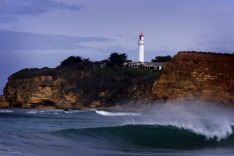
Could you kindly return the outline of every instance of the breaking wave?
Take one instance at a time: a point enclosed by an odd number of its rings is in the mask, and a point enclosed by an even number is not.
[[[146,147],[174,149],[181,149],[210,147],[214,147],[221,146],[219,147],[234,146],[234,136],[232,133],[225,139],[218,141],[214,139],[207,139],[207,134],[203,134],[195,133],[194,131],[186,129],[182,129],[174,126],[150,125],[122,125],[124,126],[102,127],[96,128],[74,129],[66,129],[54,132],[54,134],[75,140],[80,141],[89,139],[88,140],[97,144],[101,144],[102,145],[107,143],[120,145],[123,146],[137,146],[146,148]]]
[[[101,115],[108,116],[127,116],[140,115],[140,113],[136,113],[126,112],[114,112],[100,111],[96,110],[96,113]]]
[[[13,111],[11,110],[0,110],[0,113],[13,113]]]
[[[171,155],[171,153],[179,152],[174,155],[204,155],[211,153],[210,155],[232,155],[234,144],[234,110],[205,104],[193,103],[184,105],[163,105],[147,106],[137,112],[112,112],[96,110],[79,111],[47,110],[20,110],[14,109],[13,112],[0,112],[1,124],[0,156],[6,153],[13,153],[9,150],[22,152],[22,155],[29,155],[26,151],[30,151],[31,148],[40,147],[34,153],[42,155],[71,155],[78,152],[84,155]],[[23,145],[25,150],[19,150]],[[130,110],[136,110],[135,108]],[[15,141],[18,145],[16,146]]]

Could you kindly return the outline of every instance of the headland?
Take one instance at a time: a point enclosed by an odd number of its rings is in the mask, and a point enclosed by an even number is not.
[[[29,69],[24,69],[11,75],[4,89],[4,97],[1,97],[1,107],[34,108],[78,109],[95,108],[106,108],[114,106],[122,106],[128,103],[133,106],[141,105],[138,101],[143,101],[142,103],[152,102],[157,103],[166,103],[176,101],[181,101],[186,100],[211,102],[226,105],[234,106],[234,54],[223,54],[199,52],[180,52],[168,62],[164,64],[163,70],[150,70],[129,68],[117,66],[109,67],[101,67],[96,64],[86,60],[77,63],[65,65],[61,65],[55,68]]]

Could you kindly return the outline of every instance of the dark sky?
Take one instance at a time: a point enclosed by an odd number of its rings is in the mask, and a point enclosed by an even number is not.
[[[63,60],[69,56],[73,55],[77,55],[94,60],[101,60],[106,58],[113,52],[127,53],[130,59],[137,60],[137,44],[139,32],[143,32],[145,36],[145,57],[147,62],[156,56],[161,55],[175,55],[178,51],[187,50],[221,52],[234,52],[234,8],[234,0],[0,0],[0,95],[8,77],[13,73],[23,68],[46,67],[56,67]]]

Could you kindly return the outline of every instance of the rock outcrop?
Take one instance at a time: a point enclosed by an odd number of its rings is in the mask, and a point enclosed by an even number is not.
[[[8,108],[9,106],[9,104],[6,100],[4,96],[0,96],[0,108]]]
[[[183,99],[198,100],[206,101],[210,102],[230,104],[234,105],[234,55],[228,54],[202,53],[196,52],[179,52],[170,62],[166,63],[164,67],[164,71],[159,80],[155,82],[152,89],[152,93],[155,99],[160,99],[166,101],[179,100]]]
[[[71,92],[65,92],[64,88],[64,80],[61,78],[56,78],[52,76],[38,76],[33,78],[25,79],[13,80],[11,77],[7,80],[9,81],[6,86],[4,90],[4,94],[7,100],[10,104],[10,107],[35,108],[73,108],[73,109],[77,107],[76,103],[77,97],[78,96]]]

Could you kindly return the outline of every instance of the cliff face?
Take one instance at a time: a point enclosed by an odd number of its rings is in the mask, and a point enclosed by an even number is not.
[[[169,101],[182,99],[201,100],[212,102],[230,104],[234,104],[234,55],[222,54],[207,53],[187,52],[179,52],[170,62],[166,63],[164,67],[164,71],[159,80],[155,82],[153,86],[152,91],[153,96],[157,99],[161,99],[165,101]]]
[[[52,76],[38,76],[33,78],[25,79],[15,80],[10,77],[6,86],[4,90],[4,93],[5,97],[10,104],[11,107],[15,107],[32,108],[36,107],[38,108],[42,107],[45,108],[71,108],[75,107],[77,98],[75,94],[71,92],[65,92],[63,87],[64,81],[62,78],[55,78]]]
[[[6,101],[4,96],[0,96],[0,108],[8,108],[9,107],[9,103]]]

